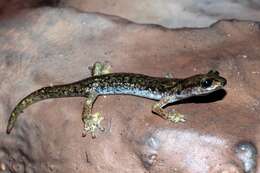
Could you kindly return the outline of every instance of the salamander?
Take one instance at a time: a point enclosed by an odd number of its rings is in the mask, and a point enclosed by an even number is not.
[[[75,97],[85,97],[82,115],[82,120],[84,124],[83,137],[88,133],[92,134],[93,139],[96,135],[97,130],[105,130],[101,125],[101,121],[104,119],[99,112],[92,113],[92,107],[97,97],[101,95],[113,95],[117,94],[124,95],[133,95],[159,101],[152,105],[152,112],[169,121],[176,123],[185,121],[184,116],[173,109],[170,112],[163,109],[166,105],[195,96],[199,96],[206,95],[221,89],[225,86],[227,82],[225,78],[220,76],[219,72],[215,70],[211,70],[207,73],[203,74],[197,74],[186,78],[154,77],[142,74],[128,73],[109,73],[111,66],[107,63],[102,63],[98,62],[93,65],[92,72],[92,76],[79,81],[67,84],[44,87],[33,92],[24,98],[16,105],[11,113],[8,123],[7,132],[9,134],[13,128],[18,117],[27,107],[35,103],[43,100],[52,98]]]

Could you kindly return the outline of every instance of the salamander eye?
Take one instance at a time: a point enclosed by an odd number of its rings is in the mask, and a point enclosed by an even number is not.
[[[211,86],[213,82],[211,79],[205,79],[207,80],[202,80],[201,83],[202,88],[207,88]]]

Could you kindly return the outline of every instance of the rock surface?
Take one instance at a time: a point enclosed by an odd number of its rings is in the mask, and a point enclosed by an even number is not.
[[[96,12],[111,15],[119,16],[138,23],[149,24],[156,24],[171,28],[194,27],[207,27],[221,19],[228,19],[247,20],[260,21],[260,0],[198,0],[194,1],[190,0],[141,0],[143,1],[137,0],[14,0],[8,1],[4,0],[0,0],[0,17],[9,17],[17,14],[17,11],[24,9],[37,8],[44,6],[59,7],[70,7],[87,12]]]
[[[84,11],[93,12],[98,12],[106,14],[114,15],[123,17],[135,22],[139,23],[158,24],[170,28],[195,27],[205,27],[210,25],[221,19],[230,19],[249,20],[260,21],[260,1],[258,0],[211,0],[195,0],[197,1],[189,0],[142,0],[143,1],[137,0],[66,0],[60,0],[62,6],[71,7]]]
[[[217,23],[209,28],[201,29],[193,29],[173,30],[154,25],[139,25],[120,18],[88,13],[83,13],[69,9],[40,8],[32,11],[23,11],[11,19],[0,20],[0,74],[1,78],[0,87],[0,141],[0,172],[8,172],[45,173],[49,172],[78,173],[116,172],[125,173],[131,172],[194,173],[212,173],[225,172],[236,173],[260,171],[256,166],[260,160],[256,149],[260,147],[260,119],[259,114],[260,82],[260,33],[258,24],[252,22],[222,21]],[[8,117],[16,103],[23,97],[35,90],[44,86],[67,83],[91,76],[88,67],[96,61],[109,61],[112,66],[114,72],[132,72],[158,76],[163,76],[170,71],[174,76],[182,78],[198,73],[204,73],[211,69],[217,69],[227,80],[226,94],[222,92],[214,94],[205,98],[195,98],[183,104],[169,106],[174,108],[186,115],[187,122],[180,124],[172,124],[151,113],[151,106],[155,101],[131,96],[115,96],[99,97],[94,106],[94,111],[100,111],[105,118],[103,123],[107,132],[98,134],[97,140],[88,136],[82,139],[81,134],[82,128],[81,115],[84,98],[72,98],[47,100],[36,104],[28,108],[19,118],[14,130],[10,136],[5,133]]]

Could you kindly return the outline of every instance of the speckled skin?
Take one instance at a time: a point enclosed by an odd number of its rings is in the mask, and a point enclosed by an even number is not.
[[[12,112],[8,122],[7,133],[10,133],[14,125],[19,114],[22,113],[25,108],[32,104],[42,100],[51,98],[74,97],[85,97],[86,99],[82,115],[82,119],[84,123],[86,132],[91,132],[93,138],[97,129],[103,129],[100,125],[102,118],[99,113],[91,114],[92,106],[98,95],[122,94],[133,95],[161,101],[153,105],[152,111],[164,118],[174,122],[184,122],[183,116],[175,111],[167,112],[162,108],[167,104],[194,96],[207,94],[222,88],[226,84],[226,80],[222,77],[221,77],[217,71],[211,71],[205,74],[199,74],[188,78],[181,79],[154,77],[140,74],[126,73],[111,73],[109,74],[99,73],[83,80],[64,85],[59,85],[41,88],[27,96],[19,102]],[[202,87],[202,81],[206,80],[210,80],[211,85],[207,87]]]

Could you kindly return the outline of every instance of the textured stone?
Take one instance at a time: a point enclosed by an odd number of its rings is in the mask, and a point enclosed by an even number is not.
[[[60,7],[70,7],[81,11],[102,13],[103,14],[119,16],[138,23],[149,24],[156,24],[171,28],[194,27],[207,27],[222,19],[232,19],[243,20],[260,21],[260,0],[195,0],[197,1],[189,0],[141,0],[143,1],[137,0],[13,0],[9,1],[5,0],[0,0],[0,18],[14,16],[18,13],[16,12],[25,9],[38,8],[43,6]]]
[[[156,24],[171,28],[192,27],[206,27],[212,24],[221,19],[228,19],[249,20],[260,21],[260,0],[245,0],[241,1],[227,0],[195,0],[197,1],[189,0],[141,0],[143,1],[137,0],[61,0],[60,3],[63,6],[76,8],[82,10],[80,11],[97,12],[112,15],[120,16],[128,19],[137,23]]]
[[[259,127],[260,71],[260,37],[259,24],[250,22],[221,21],[209,28],[201,29],[193,29],[173,30],[153,25],[138,25],[120,18],[88,13],[82,13],[69,9],[40,8],[36,10],[20,12],[16,17],[0,21],[0,115],[0,162],[10,172],[33,172],[42,173],[51,172],[76,173],[113,172],[152,172],[179,172],[192,173],[240,171],[244,165],[236,152],[236,146],[243,141],[247,141],[257,149],[260,145]],[[163,76],[170,71],[176,77],[185,77],[198,73],[204,73],[211,69],[217,69],[227,80],[226,94],[222,92],[205,97],[192,99],[182,104],[169,106],[168,108],[174,107],[180,112],[186,115],[187,122],[180,124],[172,124],[151,113],[151,107],[154,101],[132,96],[110,96],[98,98],[94,106],[94,111],[100,111],[105,118],[104,123],[107,132],[98,134],[97,139],[91,139],[90,135],[82,139],[81,134],[83,126],[80,118],[83,105],[83,98],[54,99],[41,102],[31,106],[20,116],[12,134],[8,136],[5,132],[8,118],[12,109],[21,98],[33,91],[44,86],[73,82],[89,76],[88,66],[92,65],[96,61],[110,61],[114,72],[132,72],[158,76]]]

